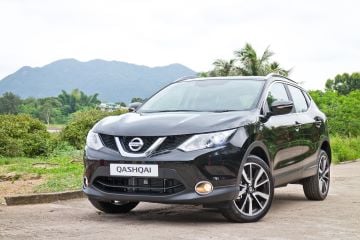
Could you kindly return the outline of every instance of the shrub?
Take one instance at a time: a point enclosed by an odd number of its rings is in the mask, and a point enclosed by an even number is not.
[[[41,155],[45,155],[49,154],[50,150],[49,141],[50,135],[47,131],[46,126],[39,120],[31,117],[27,115],[19,114],[21,115],[0,115],[0,155],[5,156],[26,156],[31,157]]]
[[[74,146],[70,145],[69,142],[63,140],[60,133],[51,133],[50,136],[50,141],[51,155],[52,157],[56,156],[60,156],[65,155],[69,153],[73,152],[76,150]]]
[[[347,138],[345,137],[335,136],[331,136],[330,140],[332,149],[333,161],[335,163],[351,160],[355,160],[360,158],[360,137]]]
[[[90,109],[92,110],[87,110],[74,113],[71,118],[69,122],[66,126],[61,133],[61,139],[66,141],[70,143],[70,144],[78,149],[82,149],[85,144],[87,134],[91,128],[95,125],[95,123],[107,116],[123,114],[125,111],[105,112],[95,109]]]
[[[320,109],[325,113],[328,118],[328,124],[331,135],[338,135],[348,137],[353,137],[360,136],[360,90],[350,92],[348,95],[340,95],[336,92],[332,91],[320,92],[322,91],[309,91],[312,97]]]

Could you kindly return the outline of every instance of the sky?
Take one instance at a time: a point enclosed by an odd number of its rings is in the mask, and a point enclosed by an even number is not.
[[[233,57],[233,52],[240,49],[248,42],[261,54],[268,45],[275,54],[273,60],[279,61],[284,69],[292,68],[291,79],[301,82],[306,89],[322,89],[326,80],[339,73],[360,71],[360,0],[333,1],[329,0],[302,0],[298,1],[280,0],[179,0],[175,1],[165,0],[20,0],[0,0],[0,80],[23,66],[39,67],[62,58],[75,58],[81,61],[88,61],[94,59],[115,60],[150,66],[161,66],[173,63],[181,63],[196,71],[206,71],[211,69],[214,60],[220,58],[229,59]]]

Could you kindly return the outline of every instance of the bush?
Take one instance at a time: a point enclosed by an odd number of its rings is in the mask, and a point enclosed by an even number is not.
[[[93,109],[91,110],[81,111],[73,114],[69,122],[66,126],[61,133],[61,139],[66,141],[76,148],[81,149],[84,147],[86,139],[87,134],[92,127],[100,120],[107,116],[115,115],[119,115],[124,113],[124,111],[104,112],[100,110]]]
[[[331,135],[338,135],[348,137],[353,137],[360,136],[360,90],[350,92],[348,95],[340,95],[336,92],[332,91],[320,92],[322,91],[309,91],[312,97],[320,109],[325,113],[328,118],[328,124]]]
[[[45,155],[49,154],[50,150],[50,135],[47,131],[46,126],[39,120],[26,115],[20,114],[22,115],[0,115],[0,155],[13,157],[14,156],[24,156],[31,157],[41,155]]]
[[[74,152],[76,149],[66,141],[63,140],[60,133],[51,133],[50,140],[50,144],[51,152],[50,157],[60,156],[65,155],[69,153]]]
[[[333,162],[336,163],[351,160],[355,160],[360,158],[360,137],[346,138],[347,137],[333,136],[330,139],[331,143],[333,159]]]

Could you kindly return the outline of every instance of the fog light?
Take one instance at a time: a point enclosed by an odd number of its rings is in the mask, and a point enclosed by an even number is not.
[[[195,187],[195,191],[199,194],[201,195],[205,195],[211,193],[213,190],[213,186],[210,182],[206,181],[200,181],[202,182],[198,182]]]
[[[83,182],[85,188],[86,187],[88,186],[88,180],[86,176],[83,178]]]

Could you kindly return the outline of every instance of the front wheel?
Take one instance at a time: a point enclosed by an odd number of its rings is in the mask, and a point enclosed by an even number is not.
[[[226,207],[221,210],[224,216],[229,220],[235,222],[256,222],[266,215],[271,205],[274,193],[274,184],[270,169],[266,163],[260,158],[256,156],[250,155],[247,159],[242,171],[242,175],[239,187],[239,194],[236,199],[228,202]]]
[[[96,208],[101,211],[106,213],[113,214],[121,213],[125,213],[129,212],[138,205],[139,202],[122,202],[118,201],[108,202],[99,201],[91,198],[89,198],[90,203]]]

